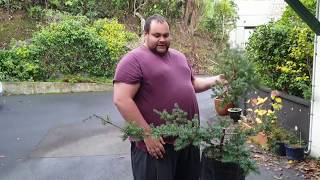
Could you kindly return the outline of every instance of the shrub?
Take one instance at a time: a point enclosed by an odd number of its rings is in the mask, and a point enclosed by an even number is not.
[[[113,74],[115,62],[112,62],[109,55],[106,42],[102,40],[93,27],[89,27],[87,19],[79,20],[68,19],[58,23],[54,23],[44,28],[33,37],[33,41],[29,48],[31,52],[30,53],[34,61],[39,62],[47,74],[47,78],[58,77],[62,74],[78,74],[94,76],[104,76],[109,77]]]
[[[41,6],[37,5],[35,6],[31,6],[31,7],[27,9],[28,15],[30,17],[34,19],[40,20],[41,19],[44,17],[44,11]]]
[[[272,22],[266,25],[261,26],[255,31],[249,39],[246,50],[248,54],[257,64],[256,72],[261,76],[265,85],[271,88],[281,90],[286,92],[289,94],[310,99],[311,95],[311,79],[312,71],[313,49],[314,34],[311,30],[298,16],[289,6],[285,10],[280,20],[276,22]],[[314,15],[316,8],[316,0],[300,0]]]
[[[29,51],[25,46],[23,47],[14,48],[9,51],[0,51],[0,80],[3,81],[36,81],[43,80],[43,72],[39,64],[28,60],[29,52]]]
[[[119,58],[126,52],[125,45],[128,41],[137,37],[132,33],[125,31],[124,26],[120,24],[115,20],[110,21],[106,20],[100,20],[92,24],[89,19],[83,16],[73,16],[66,14],[59,14],[58,18],[38,32],[34,34],[33,39],[28,44],[19,42],[12,43],[11,50],[1,52],[1,61],[0,65],[1,71],[0,79],[13,80],[30,80],[34,81],[43,80],[62,79],[65,75],[82,76],[87,78],[96,77],[100,77],[109,78],[113,76],[116,64]]]
[[[128,43],[127,42],[138,39],[138,37],[136,34],[126,31],[124,25],[117,22],[117,20],[113,20],[101,19],[103,20],[98,20],[94,22],[94,27],[97,31],[97,32],[101,37],[101,38],[107,42],[110,55],[111,59],[115,61],[119,60],[119,59],[128,49],[124,46]]]
[[[256,62],[256,73],[261,77],[263,84],[271,88],[281,90],[290,94],[302,97],[308,99],[310,94],[309,92],[311,83],[310,80],[312,73],[313,45],[313,34],[310,29],[301,27],[292,28],[272,22],[266,25],[263,25],[256,29],[249,39],[246,49],[248,56]]]

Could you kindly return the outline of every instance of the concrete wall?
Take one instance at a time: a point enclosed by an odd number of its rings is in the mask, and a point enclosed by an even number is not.
[[[235,47],[244,48],[247,41],[254,27],[256,27],[260,25],[265,24],[272,20],[278,20],[281,16],[284,9],[286,5],[285,1],[281,0],[235,0],[236,5],[237,4],[239,19],[237,22],[237,28],[230,33],[230,37],[229,41],[231,45],[231,47]]]
[[[108,84],[88,83],[74,83],[54,82],[2,82],[2,83],[4,94],[8,95],[13,94],[31,94],[52,93],[60,93],[79,92],[102,91],[108,91],[112,90],[112,84]]]

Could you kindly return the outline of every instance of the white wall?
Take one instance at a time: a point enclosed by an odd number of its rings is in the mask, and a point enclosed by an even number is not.
[[[320,36],[317,37],[318,42],[317,47],[317,54],[313,64],[313,84],[314,88],[312,94],[313,92],[313,98],[311,108],[311,122],[312,122],[310,127],[311,135],[311,156],[316,157],[320,157],[320,131],[319,133],[320,125]]]
[[[250,34],[253,30],[246,27],[255,27],[260,25],[265,24],[272,20],[278,20],[281,16],[286,4],[284,0],[234,0],[237,5],[239,18],[237,22],[237,28],[230,33],[230,37],[229,42],[232,47],[237,47],[244,48],[245,44],[247,41]]]

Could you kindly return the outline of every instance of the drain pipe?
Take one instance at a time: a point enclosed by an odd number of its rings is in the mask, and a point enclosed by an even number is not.
[[[318,54],[319,47],[318,45],[320,38],[317,34],[315,34],[314,47],[313,67],[312,84],[312,93],[311,98],[310,115],[310,119],[308,145],[307,150],[304,152],[309,155],[311,151],[313,126],[314,114],[314,110],[315,94],[316,76],[315,78],[316,66],[316,61],[320,59],[317,58]],[[317,0],[316,15],[316,17],[319,21],[319,0]]]

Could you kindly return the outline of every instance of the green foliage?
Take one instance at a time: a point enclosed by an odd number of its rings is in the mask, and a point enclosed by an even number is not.
[[[0,7],[5,9],[9,12],[12,13],[14,11],[22,9],[26,6],[27,2],[25,2],[22,0],[0,0]]]
[[[94,76],[104,76],[108,77],[112,76],[114,70],[115,62],[112,62],[108,53],[106,41],[105,43],[96,32],[94,28],[90,27],[87,20],[84,18],[77,20],[70,19],[62,21],[57,24],[52,24],[44,28],[33,37],[33,41],[29,48],[30,48],[31,54],[34,61],[38,61],[47,74],[49,78],[59,77],[62,74],[78,74]]]
[[[203,146],[206,157],[207,156],[223,162],[229,162],[238,163],[246,175],[253,171],[254,172],[258,172],[258,170],[255,161],[251,159],[250,151],[245,144],[247,137],[255,132],[251,130],[244,130],[238,125],[232,125],[228,120],[223,120],[218,124],[210,124],[206,127],[200,127],[198,116],[195,116],[192,120],[188,120],[186,112],[180,109],[176,103],[174,108],[170,114],[166,111],[161,112],[156,110],[155,111],[166,123],[157,127],[152,127],[151,134],[155,138],[171,136],[172,137],[176,137],[175,145],[175,150],[180,150],[191,144],[195,146]],[[120,128],[124,135],[124,139],[132,137],[136,140],[143,140],[145,136],[142,129],[135,124],[130,123],[123,128]],[[105,124],[113,124],[108,120],[102,122]]]
[[[269,150],[273,151],[274,153],[277,146],[277,144],[275,143],[281,142],[283,143],[288,142],[291,137],[290,136],[290,132],[283,128],[278,126],[274,126],[270,134],[267,138],[268,138],[268,142],[267,140]]]
[[[35,19],[39,20],[43,18],[45,14],[44,14],[45,12],[41,6],[37,5],[36,6],[32,6],[27,9],[28,15],[30,17],[34,19]]]
[[[30,52],[29,51],[25,46],[21,47],[12,49],[9,51],[0,51],[0,80],[3,81],[27,81],[42,80],[43,72],[39,64],[32,62],[28,61],[27,57],[28,57]]]
[[[293,28],[272,22],[266,25],[263,25],[256,29],[250,38],[246,48],[247,54],[256,64],[256,72],[261,78],[265,85],[271,88],[281,90],[293,95],[308,98],[310,83],[310,78],[312,74],[313,44],[313,39],[314,35],[309,28],[303,28],[297,27]]]
[[[264,84],[271,88],[281,90],[293,95],[310,99],[311,95],[311,79],[312,71],[313,49],[314,34],[310,29],[288,5],[280,20],[276,22],[272,22],[266,25],[261,26],[254,32],[250,38],[246,48],[248,55],[257,63],[256,73],[260,75]],[[316,8],[316,0],[303,0],[301,1],[314,15]]]
[[[235,3],[233,1],[229,0],[223,0],[219,1],[206,1],[206,8],[205,13],[206,11],[205,17],[202,23],[205,29],[210,32],[211,36],[216,40],[221,41],[227,41],[228,39],[229,32],[235,28],[238,17]]]
[[[253,63],[249,59],[249,58],[245,56],[239,51],[235,49],[226,49],[218,56],[217,61],[218,64],[214,67],[214,74],[224,74],[226,79],[229,83],[226,85],[217,85],[212,87],[213,92],[212,97],[216,97],[223,100],[223,104],[231,102],[237,102],[241,98],[245,96],[248,91],[256,87],[259,83],[259,78],[255,75]]]
[[[138,39],[137,35],[133,33],[126,31],[124,25],[117,22],[117,20],[112,20],[102,19],[94,22],[94,27],[97,31],[97,32],[102,38],[102,39],[106,41],[108,45],[109,54],[112,60],[116,61],[117,60],[127,51],[129,50],[124,46],[130,41],[132,41]]]
[[[154,14],[160,14],[167,18],[172,20],[181,18],[183,13],[183,8],[185,1],[181,0],[164,0],[160,1],[152,1],[146,4],[141,11],[143,14],[145,18]]]
[[[114,73],[116,63],[120,57],[126,52],[125,45],[128,41],[134,39],[135,35],[126,31],[123,26],[116,21],[100,20],[92,24],[87,17],[79,16],[61,15],[60,20],[45,27],[40,31],[34,34],[32,41],[28,44],[11,43],[14,44],[8,52],[3,52],[2,59],[1,69],[6,69],[2,73],[1,77],[7,80],[29,80],[33,81],[59,79],[63,79],[64,76],[81,76],[85,78],[101,77],[108,78],[112,77]],[[84,81],[78,78],[64,78],[70,81]],[[16,72],[12,69],[16,67]],[[41,67],[41,72],[38,68]]]
[[[104,17],[107,15],[108,11],[108,7],[112,7],[109,0],[67,0],[49,0],[49,7],[53,9],[56,9],[62,11],[68,12],[74,15],[82,15],[86,16],[90,18],[95,18]]]
[[[290,6],[287,6],[281,18],[278,23],[279,23],[286,26],[295,27],[307,27],[307,26],[303,21],[295,12]],[[315,17],[316,11],[316,5],[317,1],[315,0],[300,0],[300,1]]]

